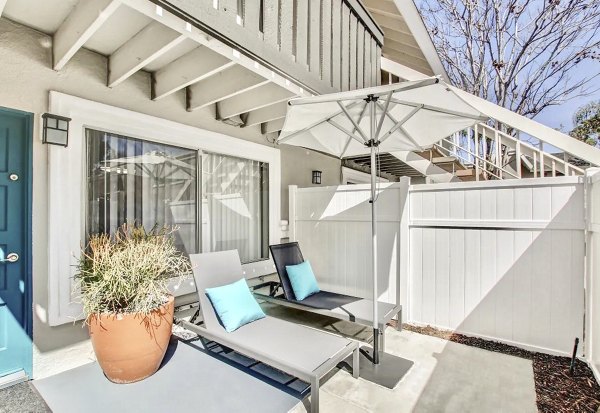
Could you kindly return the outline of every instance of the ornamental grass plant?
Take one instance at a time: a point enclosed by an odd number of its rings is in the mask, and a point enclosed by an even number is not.
[[[143,226],[135,224],[123,224],[114,235],[100,234],[92,235],[78,262],[76,277],[76,288],[79,292],[85,315],[88,321],[92,315],[141,313],[147,315],[166,303],[171,295],[168,286],[173,277],[179,277],[179,283],[191,274],[191,266],[188,258],[174,246],[173,233],[178,229],[169,227],[155,227],[147,232]]]

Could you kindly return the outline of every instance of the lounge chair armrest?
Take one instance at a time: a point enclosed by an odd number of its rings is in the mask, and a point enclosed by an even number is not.
[[[250,287],[253,293],[257,290],[262,288],[269,287],[269,296],[273,297],[281,286],[280,282],[274,281],[268,281],[255,285],[254,285]]]

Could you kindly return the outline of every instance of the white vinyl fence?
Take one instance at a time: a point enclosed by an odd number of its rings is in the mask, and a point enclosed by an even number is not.
[[[594,168],[586,171],[587,187],[587,215],[588,219],[587,234],[587,275],[586,282],[587,290],[586,301],[587,305],[586,318],[586,355],[598,380],[600,380],[600,168]]]
[[[583,338],[585,245],[584,185],[582,176],[553,178],[419,185],[408,186],[406,181],[381,187],[378,203],[379,223],[380,296],[382,300],[393,302],[399,299],[404,308],[404,321],[430,325],[497,340],[536,350],[565,354],[571,351],[575,337]],[[340,187],[291,189],[290,208],[291,237],[300,242],[305,258],[311,260],[322,288],[366,297],[370,296],[370,223],[369,185],[353,185]]]
[[[410,190],[410,282],[409,319],[415,322],[450,328],[457,331],[551,352],[569,352],[576,336],[582,338],[584,306],[584,212],[583,181],[580,177],[555,178],[441,185],[415,185]]]
[[[310,261],[322,289],[362,297],[372,297],[371,252],[371,230],[370,185],[361,184],[333,187],[316,187],[299,189],[290,185],[290,239],[299,241],[304,258]],[[408,196],[409,181],[407,177],[402,182],[393,184],[382,184],[377,203],[378,207],[379,265],[378,283],[381,301],[396,303],[398,292],[402,290],[398,283],[401,265],[407,264],[408,244],[406,239],[402,239],[402,235],[407,236],[408,221],[407,208],[403,208]],[[402,234],[401,227],[407,228]]]

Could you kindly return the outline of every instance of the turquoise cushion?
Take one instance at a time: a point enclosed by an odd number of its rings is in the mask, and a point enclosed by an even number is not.
[[[243,278],[235,282],[224,286],[204,289],[211,302],[216,313],[227,332],[231,332],[236,330],[242,326],[251,322],[266,317],[258,303],[251,293],[245,278]]]
[[[296,299],[300,301],[311,295],[320,291],[314,274],[310,265],[309,261],[304,261],[303,263],[295,265],[286,266],[286,270]]]

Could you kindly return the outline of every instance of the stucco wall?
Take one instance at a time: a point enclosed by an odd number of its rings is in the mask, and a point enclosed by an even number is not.
[[[213,107],[189,113],[185,109],[185,93],[181,91],[156,102],[150,100],[150,77],[147,73],[139,72],[113,89],[106,87],[107,67],[107,58],[84,49],[77,53],[62,71],[58,72],[51,69],[52,54],[51,37],[2,18],[0,22],[0,106],[35,113],[33,156],[33,293],[34,377],[39,378],[79,365],[93,358],[86,329],[79,323],[50,327],[47,323],[48,293],[47,260],[48,225],[47,204],[47,147],[40,142],[40,115],[48,110],[48,91],[54,90],[91,100],[151,115],[263,144],[269,144],[256,127],[239,129],[229,126],[215,120]],[[282,216],[287,217],[287,187],[291,184],[304,186],[310,183],[311,170],[316,169],[323,170],[324,183],[334,184],[339,182],[339,163],[335,159],[296,148],[282,147],[282,186],[286,192],[282,194]]]
[[[289,216],[289,185],[296,185],[302,187],[337,185],[341,184],[341,160],[318,152],[308,150],[303,148],[286,145],[281,145],[282,183],[281,202],[282,206],[281,215],[281,220],[288,220]],[[312,185],[312,170],[318,170],[322,171],[322,181],[321,185]]]

